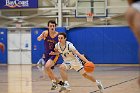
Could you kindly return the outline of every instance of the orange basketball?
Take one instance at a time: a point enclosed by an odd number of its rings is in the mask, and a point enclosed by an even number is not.
[[[84,65],[84,70],[89,73],[93,72],[95,67],[93,62],[86,62]]]
[[[4,52],[4,48],[5,48],[3,43],[0,43],[0,49],[3,53]]]

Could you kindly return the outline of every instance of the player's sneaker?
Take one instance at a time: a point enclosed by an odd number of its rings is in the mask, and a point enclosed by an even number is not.
[[[70,92],[71,88],[70,90],[70,85],[68,83],[64,83],[64,85],[62,85],[59,91],[60,92],[64,91],[65,90],[69,90]]]
[[[98,87],[100,91],[100,93],[103,93],[104,89],[102,84],[101,81],[97,80],[97,82],[96,82]]]
[[[57,86],[57,82],[53,82],[52,85],[51,90],[55,90],[56,89],[58,85]]]
[[[59,81],[58,83],[60,86],[64,86],[64,82],[63,81]]]
[[[64,83],[63,87],[67,88],[71,88],[70,87],[69,83]]]

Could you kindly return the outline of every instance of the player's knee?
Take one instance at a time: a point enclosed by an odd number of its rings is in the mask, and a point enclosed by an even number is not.
[[[51,66],[49,65],[45,65],[45,69],[48,70],[52,69],[51,68]]]
[[[47,70],[51,69],[49,67],[45,65],[45,69]]]
[[[65,70],[65,66],[64,65],[60,65],[59,69],[61,70]]]

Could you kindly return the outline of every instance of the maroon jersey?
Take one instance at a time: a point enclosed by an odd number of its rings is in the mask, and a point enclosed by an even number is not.
[[[48,36],[47,37],[44,41],[44,46],[45,46],[44,50],[45,48],[45,53],[48,54],[52,51],[54,51],[55,45],[58,41],[58,34],[56,37],[52,38],[50,36],[48,31]]]

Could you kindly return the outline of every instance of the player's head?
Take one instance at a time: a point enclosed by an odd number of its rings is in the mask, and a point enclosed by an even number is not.
[[[54,20],[50,20],[48,23],[48,27],[49,31],[55,31],[55,28],[57,24],[56,23]]]
[[[67,38],[66,33],[62,32],[61,31],[58,35],[58,41],[63,43],[64,42],[65,42]]]

